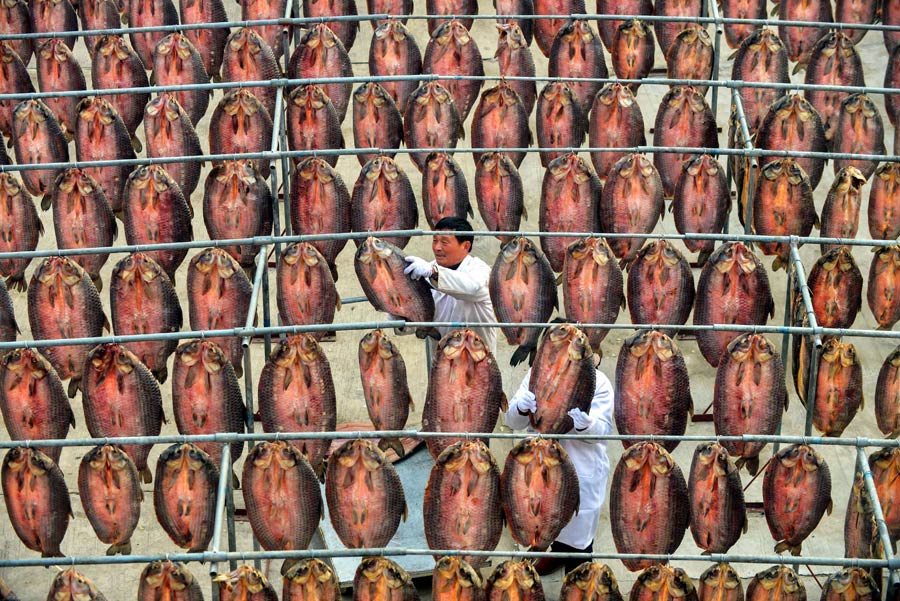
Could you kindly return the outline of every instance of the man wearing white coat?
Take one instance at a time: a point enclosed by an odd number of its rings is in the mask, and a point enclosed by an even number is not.
[[[598,527],[601,508],[605,500],[610,468],[605,441],[590,440],[560,439],[559,443],[567,452],[576,470],[579,481],[580,495],[580,507],[569,523],[562,530],[549,550],[560,553],[593,552],[593,539]],[[579,408],[572,409],[568,415],[573,418],[574,428],[567,434],[607,435],[613,431],[614,398],[612,385],[606,375],[597,368],[595,389],[589,412],[585,413]],[[509,404],[509,408],[504,417],[506,425],[515,430],[535,431],[530,427],[529,414],[535,411],[540,400],[529,389],[531,373],[529,369]],[[568,573],[584,560],[543,557],[534,564],[539,574],[546,575],[563,566]]]

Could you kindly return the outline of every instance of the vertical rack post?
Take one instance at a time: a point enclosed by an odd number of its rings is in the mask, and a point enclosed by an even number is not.
[[[211,552],[216,553],[220,552],[222,524],[225,512],[226,498],[230,493],[231,477],[231,461],[230,444],[224,444],[218,484],[217,489],[212,544]],[[209,572],[212,583],[212,591],[213,599],[218,601],[218,589],[215,582],[219,567],[219,561],[211,561]],[[236,568],[232,560],[232,570]]]
[[[708,0],[708,12],[715,21],[714,46],[714,57],[713,68],[711,76],[711,80],[717,80],[720,66],[721,44],[721,40],[723,32],[723,27],[716,3],[716,0]],[[711,109],[714,116],[717,116],[717,111],[719,91],[719,86],[710,86],[711,92]]]
[[[794,276],[801,295],[809,325],[814,331],[812,336],[813,346],[805,395],[806,415],[804,434],[809,437],[812,431],[818,371],[822,344],[821,334],[816,333],[818,326],[816,319],[804,268],[800,259],[797,240],[792,237],[790,245],[791,262],[794,267]]]
[[[892,543],[883,513],[881,501],[877,493],[871,471],[869,467],[865,452],[862,447],[857,447],[857,469],[863,474],[864,483],[872,505],[878,531],[884,550],[885,559],[890,560],[894,559]],[[893,600],[895,590],[898,584],[896,569],[888,569],[888,585],[883,592],[885,601]]]
[[[758,162],[756,157],[752,157],[748,165],[747,170],[744,175],[744,181],[741,182],[741,188],[746,181],[746,190],[744,224],[744,233],[748,235],[752,234],[753,204],[753,196],[758,166]],[[740,95],[737,87],[732,89],[732,102],[739,126],[743,143],[744,149],[750,151],[754,150]],[[741,189],[738,189],[738,199],[740,199]]]

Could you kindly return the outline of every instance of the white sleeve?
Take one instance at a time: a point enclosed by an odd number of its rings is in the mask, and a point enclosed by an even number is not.
[[[614,428],[614,395],[613,388],[607,376],[598,369],[596,373],[596,384],[594,394],[589,412],[590,417],[594,418],[592,424],[586,430],[577,432],[573,429],[570,433],[595,435],[600,436],[612,433]]]
[[[504,421],[507,426],[514,430],[524,430],[530,425],[529,415],[521,415],[518,410],[517,402],[521,399],[528,390],[530,379],[531,369],[529,369],[516,392],[509,401],[507,411],[504,415]]]
[[[438,275],[436,281],[430,279],[428,280],[434,289],[460,300],[470,302],[483,302],[489,299],[488,282],[490,271],[479,269],[469,273],[465,273],[436,265]]]

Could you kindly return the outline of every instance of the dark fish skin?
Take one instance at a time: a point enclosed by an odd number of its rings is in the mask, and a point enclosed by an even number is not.
[[[588,145],[593,148],[617,147],[625,149],[646,145],[643,115],[634,95],[627,86],[614,82],[603,87],[596,95],[591,108],[588,129]],[[628,154],[627,149],[620,152],[608,152],[596,151],[590,153],[592,163],[601,182],[605,182],[615,163]]]
[[[376,156],[363,167],[353,189],[351,197],[351,230],[358,232],[375,232],[393,230],[415,229],[418,224],[418,210],[415,196],[410,181],[400,166],[393,160],[385,156]],[[391,236],[383,239],[403,249],[409,241],[409,236]],[[362,239],[354,239],[357,245],[362,244]]]
[[[668,78],[673,79],[704,80],[711,79],[713,71],[714,52],[712,41],[704,26],[697,24],[691,24],[677,34],[666,55],[667,73]],[[707,85],[696,84],[695,89],[705,96],[708,89]]]
[[[194,157],[203,155],[198,136],[189,117],[173,94],[163,92],[147,104],[143,123],[146,142],[146,155],[151,158]],[[190,198],[198,184],[202,162],[191,160],[165,163],[165,167],[182,191],[186,199]]]
[[[478,572],[466,560],[456,556],[444,556],[437,560],[432,572],[432,597],[434,601],[486,601],[482,580]]]
[[[42,557],[63,557],[59,547],[65,535],[72,512],[68,491],[62,471],[52,459],[37,449],[24,447],[13,447],[4,456],[0,478],[8,516],[16,535],[29,550],[40,552]]]
[[[540,438],[528,438],[517,443],[510,451],[506,459],[501,477],[502,505],[511,536],[516,542],[532,551],[542,551],[548,548],[578,509],[580,502],[579,481],[574,465],[563,448],[556,440]]]
[[[346,233],[351,231],[351,209],[350,194],[340,175],[325,160],[311,156],[299,164],[291,181],[289,203],[292,231],[298,234],[337,233]],[[337,282],[337,272],[334,266],[337,257],[347,242],[346,238],[334,240],[317,240],[311,242],[325,258],[331,267],[333,277]]]
[[[623,434],[646,435],[681,435],[685,432],[689,413],[693,413],[693,402],[689,385],[687,368],[682,354],[674,340],[663,333],[655,330],[639,330],[623,342],[616,367],[615,418],[618,431]],[[667,441],[659,445],[667,451],[675,450],[679,441]],[[641,442],[631,441],[622,441],[626,449]]]
[[[130,28],[142,27],[179,25],[179,16],[174,3],[170,0],[128,0],[128,24]],[[168,34],[165,31],[130,33],[131,43],[141,60],[145,68],[150,69],[153,64],[153,52],[158,42]]]
[[[828,24],[833,22],[833,14],[830,0],[814,0],[807,2],[799,0],[785,0],[779,3],[778,10],[780,19],[786,21],[806,21],[820,23],[820,27],[791,26],[779,24],[778,29],[779,36],[787,48],[789,60],[803,64],[808,61],[812,49],[818,40],[828,32]]]
[[[354,147],[358,149],[363,148],[381,149],[379,151],[392,159],[395,155],[392,149],[399,149],[403,139],[402,117],[393,99],[379,83],[368,82],[358,87],[353,96],[353,125]],[[379,153],[357,153],[357,158],[361,166]]]
[[[7,432],[11,440],[65,439],[69,429],[75,425],[73,413],[61,381],[48,361],[35,350],[26,348],[9,351],[0,360],[0,407]],[[58,463],[62,447],[36,447],[53,461]]]
[[[270,150],[273,127],[272,119],[261,102],[249,90],[238,88],[225,93],[212,115],[209,126],[209,146],[210,154],[258,153]],[[262,178],[268,178],[270,170],[270,161],[262,159],[251,159]]]
[[[188,268],[187,284],[189,305],[190,327],[195,330],[207,330],[228,329],[241,327],[245,324],[250,306],[250,300],[252,285],[243,269],[227,252],[219,248],[209,248],[203,250],[192,259]],[[243,375],[243,349],[240,337],[214,337],[209,339],[217,342],[233,367],[238,379]]]
[[[900,0],[883,0],[881,7],[881,18],[882,24],[895,26],[900,24]],[[900,43],[900,31],[895,31],[883,30],[884,45],[889,55],[891,54],[896,46]]]
[[[454,19],[443,24],[434,31],[427,45],[423,59],[423,73],[448,76],[483,77],[484,73],[481,55],[476,42],[463,23]],[[478,79],[459,80],[438,78],[437,82],[444,86],[453,98],[460,115],[461,121],[465,120],[479,95],[483,81]]]
[[[199,54],[205,71],[209,79],[216,79],[220,77],[221,67],[226,41],[230,34],[230,28],[202,28],[198,29],[186,29],[183,34],[185,38],[189,39]],[[229,21],[222,0],[179,0],[180,15],[182,24],[189,25],[207,23],[220,23]],[[281,53],[270,41],[270,45],[278,58]],[[249,20],[266,17],[242,16],[242,20]],[[195,125],[198,120],[192,119]],[[157,73],[157,83],[160,77]],[[279,18],[284,16],[282,11]]]
[[[282,601],[341,601],[340,585],[336,576],[328,564],[317,558],[302,558],[287,569],[282,569],[284,577],[283,584]]]
[[[771,342],[762,335],[748,332],[733,339],[719,360],[716,375],[713,404],[713,418],[716,434],[722,436],[741,436],[745,434],[775,435],[779,430],[783,413],[787,405],[787,394],[784,369],[777,352]],[[723,441],[722,445],[735,460],[739,469],[746,465],[752,476],[758,472],[759,454],[766,443]]]
[[[60,38],[53,38],[43,45],[37,53],[37,77],[39,90],[43,93],[53,92],[82,91],[86,90],[87,86],[83,71],[72,51]],[[58,97],[47,97],[44,101],[54,113],[67,140],[71,140],[74,136],[77,117],[77,107],[80,98],[76,96],[60,96]]]
[[[895,349],[885,359],[879,371],[875,395],[875,414],[878,427],[883,434],[893,436],[900,428],[900,368],[900,349]]]
[[[244,420],[246,411],[237,377],[222,348],[213,339],[189,341],[181,344],[176,350],[173,366],[172,389],[173,411],[178,432],[185,435],[224,433],[245,433]],[[210,455],[211,460],[217,465],[221,464],[223,443],[202,442],[195,445]],[[236,462],[243,452],[243,442],[232,442],[231,446],[231,461]]]
[[[496,316],[500,322],[547,322],[558,305],[555,277],[549,262],[533,242],[523,237],[517,237],[504,244],[494,263],[489,280],[489,292]],[[520,362],[536,351],[540,330],[535,328],[503,327],[501,329],[509,344],[521,347],[510,361]]]
[[[560,601],[622,601],[622,596],[619,590],[617,581],[612,571],[607,565],[593,561],[586,561],[566,574],[559,595]]]
[[[182,310],[174,286],[159,264],[146,254],[139,252],[125,257],[119,261],[113,269],[110,287],[110,302],[113,330],[116,335],[142,334],[179,331],[183,324]],[[131,342],[123,344],[148,368],[161,383],[167,379],[167,359],[177,348],[178,340]]]
[[[423,501],[423,515],[425,519],[425,535],[429,548],[448,549],[494,550],[499,542],[503,527],[503,518],[500,472],[494,457],[486,444],[478,440],[458,441],[446,448],[437,458],[431,470]],[[471,556],[463,558],[476,568],[485,562],[485,557]]]
[[[33,273],[28,293],[28,313],[32,334],[35,340],[92,337],[99,337],[108,326],[99,294],[87,273],[74,261],[62,256],[45,258]],[[41,352],[51,363],[61,379],[70,379],[68,394],[72,399],[79,387],[86,357],[92,345],[69,345],[57,347],[42,347]]]
[[[767,16],[767,3],[763,0],[724,0],[721,5],[722,16],[733,19],[757,19],[764,20]],[[726,42],[730,48],[737,49],[742,45],[743,41],[750,37],[756,32],[760,30],[760,26],[746,23],[725,23],[724,28]]]
[[[70,568],[57,574],[52,583],[47,597],[47,601],[52,601],[56,599],[73,599],[77,598],[86,601],[106,601],[105,596],[96,587],[90,579],[74,570],[74,568]]]
[[[524,559],[520,561],[506,560],[499,564],[485,581],[485,596],[488,601],[500,601],[504,599],[518,599],[522,601],[544,601],[545,597],[543,586],[540,578],[531,561]]]
[[[161,165],[151,165],[149,166],[137,166],[128,178],[125,186],[123,206],[126,240],[128,244],[150,244],[166,242],[185,242],[193,239],[191,222],[192,210],[176,182]],[[146,251],[147,255],[157,261],[169,277],[174,280],[174,274],[186,256],[187,248],[175,250]]]
[[[626,449],[615,468],[610,493],[610,511],[613,538],[618,553],[629,553],[672,554],[681,542],[689,524],[688,492],[683,473],[670,454],[661,446],[652,442],[641,442]],[[622,562],[628,570],[633,572],[654,565],[654,560],[626,559]]]
[[[471,143],[474,148],[526,148],[531,145],[532,137],[528,124],[529,112],[511,83],[501,80],[497,86],[488,89],[483,92],[475,110],[471,124]],[[523,151],[504,151],[518,168],[527,153]],[[476,151],[473,156],[477,165],[485,153]]]
[[[117,29],[121,27],[121,17],[118,4],[115,0],[81,0],[76,8],[81,21],[82,29],[86,31],[94,30]],[[98,36],[83,36],[83,40],[90,57],[93,58],[96,44],[99,38]]]
[[[271,48],[255,31],[249,28],[243,28],[233,31],[229,36],[225,45],[222,62],[222,81],[238,82],[243,81],[265,81],[273,79],[280,75],[280,69]],[[266,109],[271,117],[274,113],[278,87],[247,87],[247,89],[257,97]]]
[[[464,218],[471,217],[473,213],[469,200],[468,186],[463,171],[450,155],[443,153],[431,153],[426,160],[426,164],[422,176],[422,202],[426,219],[431,228],[444,217],[459,217]]]
[[[405,428],[410,412],[414,407],[408,384],[407,372],[404,360],[399,350],[381,329],[376,329],[364,335],[359,343],[358,356],[362,387],[368,415],[376,430],[401,430]],[[391,448],[399,459],[406,454],[399,439],[384,438],[379,443],[379,448],[386,451]]]
[[[464,135],[462,120],[453,97],[447,89],[438,82],[424,82],[422,86],[416,89],[409,98],[404,116],[404,140],[409,150],[426,149],[425,151],[413,152],[409,155],[414,164],[422,171],[430,148],[455,148],[460,137]]]
[[[658,0],[654,4],[654,14],[660,16],[673,16],[700,17],[702,10],[702,0]],[[663,55],[667,56],[678,34],[689,26],[691,22],[685,21],[681,22],[675,21],[655,21],[654,26],[656,38]]]
[[[13,305],[6,285],[4,281],[0,279],[0,341],[7,342],[15,341],[19,330],[16,320]]]
[[[648,76],[654,65],[656,46],[653,34],[650,28],[645,22],[638,19],[631,19],[620,24],[614,34],[611,51],[611,58],[613,70],[620,79],[641,80]],[[636,92],[641,85],[639,80],[625,84],[632,92]]]
[[[884,88],[900,88],[900,52],[895,48],[890,54],[885,72],[884,83]],[[896,93],[892,94],[885,94],[884,98],[885,102],[885,107],[888,118],[892,126],[896,126],[898,119],[898,114],[900,114],[900,94]]]
[[[332,30],[348,52],[352,49],[359,29],[359,21],[348,20],[342,21],[328,21],[326,17],[339,16],[353,16],[358,14],[355,0],[303,0],[302,3],[304,16],[322,19],[322,23]],[[283,13],[279,18],[284,17]]]
[[[138,589],[138,601],[161,601],[165,600],[178,601],[203,601],[202,590],[198,582],[190,571],[181,563],[165,560],[148,563],[141,574]]]
[[[86,426],[92,437],[158,436],[165,417],[163,412],[161,391],[157,382],[149,371],[132,352],[122,345],[114,344],[102,344],[92,349],[86,358],[84,366],[83,399]],[[147,464],[153,444],[129,445],[121,446],[131,458],[145,483],[149,483],[152,476]]]
[[[695,293],[693,277],[690,265],[679,250],[671,243],[665,240],[655,240],[644,246],[629,267],[627,298],[632,324],[661,324],[682,325],[686,323],[694,304]],[[669,336],[675,336],[674,330],[661,330]]]
[[[885,520],[892,540],[896,540],[900,532],[900,503],[897,502],[900,491],[894,484],[900,469],[900,450],[893,448],[883,448],[872,453],[867,460],[874,480],[877,496],[882,506]]]
[[[287,4],[287,0],[240,0],[241,12],[241,19],[247,20],[280,19],[284,18]],[[278,25],[256,25],[251,27],[269,46],[272,50],[276,59],[280,59],[284,52],[284,45],[282,37],[282,30],[287,29],[289,37],[291,33],[291,26],[285,27]],[[227,15],[223,14],[223,21],[228,21]]]
[[[738,242],[726,242],[717,248],[702,269],[698,282],[693,324],[699,325],[732,323],[746,325],[764,325],[774,314],[774,303],[767,273],[760,260],[750,248]],[[740,332],[713,332],[697,331],[697,342],[703,356],[713,367],[717,366],[722,355],[731,341]]]
[[[863,474],[857,469],[851,487],[844,524],[844,533],[845,558],[872,558],[880,556],[878,527],[875,520],[872,502],[865,488]]]
[[[463,18],[472,15],[477,15],[479,11],[477,0],[426,0],[426,14],[436,16],[447,16],[447,19],[429,19],[427,22],[429,36],[434,36],[434,32],[442,25],[456,18],[467,30],[471,30],[474,20],[473,18]]]
[[[550,56],[553,43],[559,30],[568,22],[569,18],[541,18],[533,20],[534,38],[540,51],[546,56]],[[534,0],[533,12],[534,16],[551,15],[573,15],[586,13],[585,0]]]
[[[386,547],[397,530],[401,519],[405,520],[407,512],[406,499],[401,481],[393,465],[372,440],[357,439],[346,441],[329,456],[325,480],[325,495],[332,525],[341,541],[347,548]]]
[[[374,76],[407,75],[419,75],[422,71],[422,59],[420,50],[411,32],[398,20],[388,20],[377,27],[373,34],[369,48],[368,61],[369,75]],[[410,96],[418,86],[418,81],[410,80],[408,81],[383,81],[379,83],[393,97],[401,114],[406,114]]]
[[[31,17],[27,0],[5,0],[0,6],[0,30],[13,34],[31,33]],[[6,40],[0,44],[8,44],[13,51],[17,54],[24,65],[29,64],[33,51],[33,39],[23,38],[25,39]]]
[[[265,432],[301,432],[305,431],[326,432],[335,432],[337,416],[335,390],[329,363],[316,340],[308,334],[292,335],[275,347],[259,376],[258,385],[258,405],[261,423]],[[330,440],[292,440],[291,445],[305,455],[320,478],[324,475],[326,454]]]
[[[682,170],[676,183],[671,208],[674,215],[676,230],[680,233],[721,233],[728,218],[731,208],[730,190],[725,171],[712,155],[699,155],[682,163]],[[716,241],[711,239],[705,240],[684,239],[685,246],[692,252],[699,252],[701,264],[713,252]]]
[[[203,552],[212,538],[217,485],[219,478],[218,468],[204,451],[190,443],[176,444],[164,450],[157,460],[153,496],[155,511],[158,522],[176,545],[191,552]]]
[[[835,338],[828,337],[820,354],[820,363],[817,380],[816,396],[814,400],[813,425],[826,436],[840,436],[853,419],[863,404],[862,379],[863,369],[859,361],[858,354],[853,344],[842,342]]]
[[[518,23],[509,22],[496,25],[498,32],[498,39],[497,50],[494,57],[497,62],[501,77],[533,77],[537,74],[533,56],[530,47],[530,35],[526,35],[523,31],[524,23],[529,23],[528,27],[530,32],[530,20],[523,20]],[[517,92],[525,108],[526,115],[530,115],[534,107],[537,96],[536,81],[527,81],[514,80],[505,82]],[[495,0],[495,4],[504,1]],[[523,0],[529,4],[530,0]],[[501,79],[501,84],[506,80]]]
[[[698,580],[698,601],[744,601],[744,592],[740,577],[733,567],[726,562],[714,564],[702,573]]]
[[[718,148],[718,138],[715,117],[701,92],[690,86],[675,86],[662,99],[656,116],[653,142],[654,146],[712,148]],[[659,172],[667,199],[674,195],[674,188],[683,162],[691,157],[689,153],[666,153],[654,154],[654,163]]]
[[[652,0],[596,0],[596,10],[598,15],[613,15],[640,16],[653,14]],[[599,34],[604,45],[609,52],[613,52],[615,35],[618,28],[627,21],[623,20],[598,20]]]
[[[105,99],[111,96],[98,96],[84,98],[78,105],[78,119],[75,132],[76,157],[80,161],[116,160],[123,159],[134,160],[136,157],[127,128],[114,105]],[[85,167],[84,172],[95,179],[102,188],[113,213],[121,214],[123,210],[123,192],[129,175],[134,167],[130,164],[121,166]]]
[[[523,215],[527,217],[524,202],[524,185],[515,164],[506,153],[500,152],[483,153],[476,166],[475,177],[475,191],[479,212],[488,230],[514,232],[518,231]],[[509,241],[511,236],[498,236],[502,243]]]
[[[563,272],[564,276],[562,288],[563,304],[567,319],[576,323],[615,323],[620,310],[625,305],[624,286],[624,278],[612,251],[604,239],[597,237],[574,241],[566,250]],[[585,328],[584,331],[594,352],[602,356],[600,345],[610,330],[602,328]]]
[[[38,239],[43,232],[43,226],[31,196],[13,172],[2,172],[0,176],[0,248],[3,252],[18,251],[32,251],[37,247]],[[6,278],[6,286],[11,289],[24,291],[28,288],[25,279],[25,271],[32,261],[32,257],[0,259],[0,276]]]
[[[855,167],[851,165],[843,168],[838,172],[826,198],[822,211],[820,230],[820,235],[824,237],[834,237],[846,239],[852,239],[856,238],[859,222],[859,214],[862,202],[862,188],[866,182],[865,176]],[[840,245],[832,244],[821,244],[821,251],[825,253]]]
[[[0,92],[5,94],[26,93],[34,93],[35,90],[25,64],[22,59],[18,56],[9,41],[1,41],[0,46]],[[0,100],[0,132],[8,138],[12,138],[14,121],[13,113],[20,100]],[[0,14],[5,11],[0,5]]]
[[[490,350],[476,333],[469,329],[456,329],[446,334],[437,345],[434,354],[422,416],[422,430],[429,432],[448,432],[488,433],[494,430],[501,410],[506,411],[507,403],[503,391],[500,368]],[[436,460],[446,448],[462,438],[426,438],[427,449]]]
[[[788,94],[771,105],[759,127],[756,143],[760,149],[772,150],[814,152],[825,152],[827,148],[823,124],[814,106],[798,94]],[[816,188],[821,178],[825,162],[824,158],[804,157],[781,159],[775,156],[764,156],[759,161],[761,170],[770,163],[781,160],[785,161],[790,160],[800,167],[807,174],[812,191]]]
[[[632,587],[629,598],[630,601],[697,601],[698,597],[692,581],[685,571],[680,568],[674,568],[664,564],[653,564],[639,574]]]
[[[537,99],[535,119],[536,123],[537,145],[542,148],[576,148],[582,145],[586,132],[587,120],[582,112],[578,98],[573,88],[565,82],[550,82],[540,92]],[[541,164],[545,169],[556,159],[564,155],[568,151],[560,150],[540,151]]]
[[[291,57],[287,71],[288,77],[293,79],[344,78],[353,76],[352,67],[347,51],[334,32],[323,23],[319,23],[304,31]],[[334,105],[339,122],[343,122],[348,109],[352,93],[352,83],[335,82],[321,85]]]
[[[272,197],[267,182],[256,170],[251,161],[241,159],[234,161],[225,161],[214,166],[207,176],[204,188],[203,205],[203,218],[210,240],[246,238],[269,235],[272,230],[273,217],[272,208]],[[245,268],[253,266],[260,247],[252,245],[226,246],[226,251]]]
[[[861,58],[849,36],[842,32],[830,32],[822,37],[816,44],[811,53],[805,77],[805,84],[840,86],[865,86],[863,67]],[[849,96],[851,92],[815,90],[808,89],[804,93],[807,100],[816,108],[823,123],[826,139],[829,143],[833,139],[842,102]]]
[[[307,459],[287,441],[263,441],[255,445],[249,452],[244,464],[241,480],[243,497],[254,536],[264,550],[301,550],[307,548],[319,525],[322,515],[322,500],[317,477]],[[303,507],[303,511],[295,511],[299,507]]]
[[[356,274],[364,293],[375,310],[387,312],[401,317],[409,321],[432,321],[434,317],[434,302],[429,285],[422,280],[413,280],[402,273],[407,265],[402,250],[382,239],[370,237],[365,239],[356,251],[354,263]]]
[[[806,601],[807,597],[806,589],[796,573],[789,566],[774,566],[756,574],[747,586],[746,593],[746,601],[773,601],[777,600],[792,601]]]
[[[419,595],[409,575],[403,568],[393,561],[385,557],[369,556],[362,559],[355,573],[353,584],[353,601],[419,601]]]
[[[86,453],[80,463],[78,473],[78,483],[79,495],[86,515],[94,531],[102,542],[111,545],[107,551],[107,555],[121,554],[126,555],[131,553],[131,536],[139,522],[141,502],[143,498],[138,471],[129,456],[118,447],[108,445],[95,447]]]
[[[784,83],[790,83],[787,52],[783,42],[773,30],[764,28],[755,31],[744,40],[735,54],[732,70],[732,79],[736,81]],[[757,132],[770,106],[786,94],[786,90],[782,88],[742,87],[737,91],[741,97],[750,135]]]
[[[123,37],[116,35],[104,35],[97,40],[91,70],[92,89],[109,89],[143,87],[149,87],[149,81],[144,66],[140,58]],[[133,138],[135,133],[143,118],[145,106],[150,101],[150,92],[141,93],[115,94],[103,96],[114,107],[122,119],[129,135]]]
[[[549,76],[565,78],[606,79],[608,75],[602,43],[589,21],[572,19],[559,30],[553,42],[548,60]],[[574,81],[569,84],[575,93],[583,115],[587,115],[596,94],[603,84],[601,81]]]
[[[886,148],[884,142],[884,126],[880,111],[867,94],[855,93],[847,97],[841,104],[832,144],[832,150],[836,153],[844,153],[878,155],[886,155]],[[851,165],[860,170],[867,180],[874,173],[879,161],[875,159],[848,159],[836,158],[833,162],[834,172]]]
[[[218,588],[218,597],[223,601],[278,601],[278,595],[263,573],[247,565],[239,565],[236,570],[226,574],[222,574],[212,579]]]
[[[31,19],[31,32],[53,34],[57,36],[61,33],[77,32],[79,30],[77,14],[73,5],[69,0],[28,0]],[[35,53],[39,52],[40,47],[52,38],[36,37],[32,42]],[[77,38],[73,35],[66,35],[61,38],[70,49],[74,47]]]
[[[405,26],[408,20],[406,17],[412,14],[414,6],[413,0],[366,0],[367,11],[369,15],[382,14],[386,14],[398,19]],[[373,29],[377,29],[382,24],[392,21],[392,17],[387,19],[372,19],[370,23]]]
[[[601,231],[613,233],[629,233],[642,234],[652,232],[659,220],[663,217],[665,208],[663,187],[659,172],[645,156],[640,154],[628,154],[617,161],[611,169],[604,185],[599,208]],[[645,238],[615,238],[607,241],[615,256],[626,263],[632,261],[645,242]]]
[[[153,72],[156,84],[162,86],[177,85],[210,84],[210,78],[203,63],[203,59],[188,33],[202,30],[188,30],[184,34],[175,32],[163,37],[155,48],[153,58]],[[192,125],[196,126],[203,117],[208,109],[210,92],[204,89],[176,91],[162,94],[173,95],[189,118]],[[218,32],[223,30],[205,30]]]
[[[572,408],[578,408],[587,414],[590,408],[596,379],[593,353],[586,335],[578,328],[570,324],[558,324],[547,329],[538,346],[528,386],[540,400],[535,411],[528,416],[531,426],[540,433],[550,435],[570,432],[574,426],[568,413]]]
[[[542,183],[539,213],[539,229],[543,232],[597,232],[600,228],[598,209],[602,192],[602,184],[588,162],[574,153],[568,153],[552,161],[545,172]],[[555,272],[562,272],[567,247],[578,239],[574,237],[541,237],[541,247]]]
[[[813,188],[802,166],[791,158],[776,160],[765,165],[757,178],[756,188],[753,197],[753,229],[757,234],[778,236],[785,235],[808,236],[818,221],[812,193]],[[784,243],[759,243],[759,247],[763,254],[776,256],[773,265],[774,272],[783,266],[786,270],[789,259],[789,245]]]
[[[881,597],[878,582],[863,568],[847,567],[828,577],[823,587],[822,596],[822,601],[848,601],[852,599],[862,601],[876,601]]]
[[[66,163],[69,159],[67,143],[62,130],[51,110],[43,101],[34,99],[21,101],[13,111],[12,142],[17,164]],[[49,206],[48,202],[53,192],[54,183],[63,168],[20,171],[26,189],[34,196],[43,196],[42,207]]]
[[[716,443],[705,443],[698,446],[694,453],[688,483],[688,489],[691,517],[690,527],[693,538],[698,547],[709,553],[726,553],[740,538],[742,531],[746,532],[748,524],[741,480],[738,471],[724,447]]]
[[[289,149],[297,151],[336,150],[345,147],[341,131],[339,115],[323,87],[314,84],[297,86],[290,94],[287,103],[287,128]],[[339,154],[325,154],[324,159],[333,167],[337,165]]]
[[[276,268],[276,301],[279,315],[283,324],[290,325],[328,324],[334,322],[335,309],[339,304],[339,298],[329,266],[325,259],[311,243],[301,242],[292,244],[282,250]],[[318,340],[324,335],[323,331],[309,333]]]
[[[807,282],[817,322],[820,327],[833,328],[851,328],[861,307],[863,279],[849,246],[838,246],[820,257],[809,272]]]
[[[790,551],[792,555],[799,555],[802,543],[816,527],[827,510],[830,514],[832,504],[830,471],[823,457],[810,446],[797,444],[784,448],[775,455],[766,469],[763,484],[763,500],[765,515],[771,533],[776,542],[776,552]],[[748,588],[748,598],[753,598]]]

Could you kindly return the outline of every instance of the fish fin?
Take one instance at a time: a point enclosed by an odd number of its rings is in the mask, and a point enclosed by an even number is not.
[[[789,550],[792,550],[792,546],[788,543],[784,541],[781,541],[776,544],[774,548],[775,553],[782,553]]]
[[[112,330],[111,325],[106,315],[104,313],[103,315],[103,322],[102,327],[103,331],[104,331],[108,332]],[[99,293],[99,288],[98,291]]]
[[[137,153],[142,152],[143,148],[141,141],[137,137],[133,135],[131,139],[131,143],[133,150]]]
[[[280,572],[282,576],[286,576],[289,571],[302,559],[300,558],[289,558],[284,560],[281,567]]]
[[[796,74],[806,69],[808,61],[798,61],[794,67],[792,71],[792,74]]]
[[[876,329],[876,330],[881,331],[890,331],[892,330],[892,326],[889,327],[888,325],[884,324],[883,325],[879,325]]]
[[[728,58],[729,61],[733,60],[737,55],[739,51],[739,49],[735,50],[735,52],[734,50]]]
[[[24,274],[17,277],[11,277],[6,280],[7,287],[11,290],[17,290],[23,292],[27,292],[27,282],[25,281]]]
[[[118,554],[126,555],[130,555],[132,551],[131,540],[128,540],[121,543],[111,545],[106,551],[106,556],[112,556]]]
[[[65,557],[65,555],[58,549],[54,551],[43,551],[41,555],[42,558],[55,557]]]
[[[710,255],[710,253],[705,251],[703,251],[698,255],[697,262],[698,267],[703,267],[706,263]]]
[[[140,470],[140,474],[142,482],[149,485],[152,481],[152,475],[149,467],[145,467]]]
[[[405,450],[403,447],[402,442],[396,438],[386,439],[388,438],[379,440],[378,448],[383,451],[392,450],[397,456],[399,460],[405,457]]]
[[[504,413],[509,410],[507,409],[509,408],[507,396],[506,397],[505,393],[501,393],[500,406]]]
[[[527,210],[523,204],[522,213],[522,218],[526,220],[527,222],[528,218],[528,215]]]
[[[41,204],[41,209],[45,211],[50,209],[52,205],[52,198],[51,194],[47,193],[42,197]]]
[[[779,15],[780,9],[779,11],[780,6],[776,3],[773,7],[772,12],[771,10],[770,16],[775,16]]]
[[[692,418],[695,414],[694,403],[692,397],[689,402],[688,409],[689,414]]]
[[[80,388],[80,380],[74,377],[70,379],[67,392],[68,396],[70,399],[75,397]]]
[[[336,310],[341,310],[342,306],[342,302],[339,294],[336,294],[336,298],[335,305]]]
[[[886,436],[887,439],[893,439],[891,440],[897,439],[900,435],[900,428],[898,428]]]
[[[707,556],[712,554],[712,552],[708,550],[703,550],[701,553],[701,555]]]
[[[326,459],[320,459],[313,468],[320,482],[320,483],[324,483],[325,479],[326,463]]]
[[[777,271],[782,268],[784,264],[780,256],[776,257],[773,261],[772,268],[773,271]]]
[[[529,362],[529,366],[533,363],[536,346],[532,344],[528,345],[524,344],[519,346],[510,359],[510,365],[514,367],[523,362],[527,358]]]
[[[232,482],[232,488],[235,489],[240,489],[240,482],[237,475],[236,474],[232,468],[231,476]]]
[[[338,281],[338,273],[336,265],[332,264],[329,264],[329,269],[331,273],[333,279],[335,283]]]
[[[558,286],[562,284],[564,280],[564,273],[560,273],[556,278],[554,283]]]
[[[785,390],[784,399],[784,410],[786,411],[788,410],[789,402],[789,396],[787,392]]]
[[[152,87],[156,85],[155,74],[152,70],[151,72],[148,79],[149,83]]]
[[[166,365],[163,365],[161,368],[153,372],[153,374],[159,383],[162,384],[166,382],[168,375],[168,370]]]
[[[669,213],[673,213],[674,211],[674,198],[673,201],[669,203],[668,210]],[[665,211],[665,207],[662,212],[664,215]]]
[[[96,288],[98,292],[102,292],[103,286],[103,282],[100,274],[95,274],[90,276],[90,277]]]
[[[746,512],[743,520],[742,533],[746,534],[749,530],[749,521],[747,517]]]
[[[828,502],[826,508],[826,513],[830,516],[833,510],[833,501],[829,496]]]
[[[429,328],[416,328],[415,334],[418,339],[424,339],[430,337],[440,342],[441,336],[436,328],[431,327]]]
[[[243,374],[243,366],[241,362],[240,363],[239,361],[237,365],[233,365],[233,367],[235,374],[238,379],[242,378]]]
[[[402,521],[405,523],[407,521],[408,515],[408,506],[405,501],[404,503],[402,515]]]

